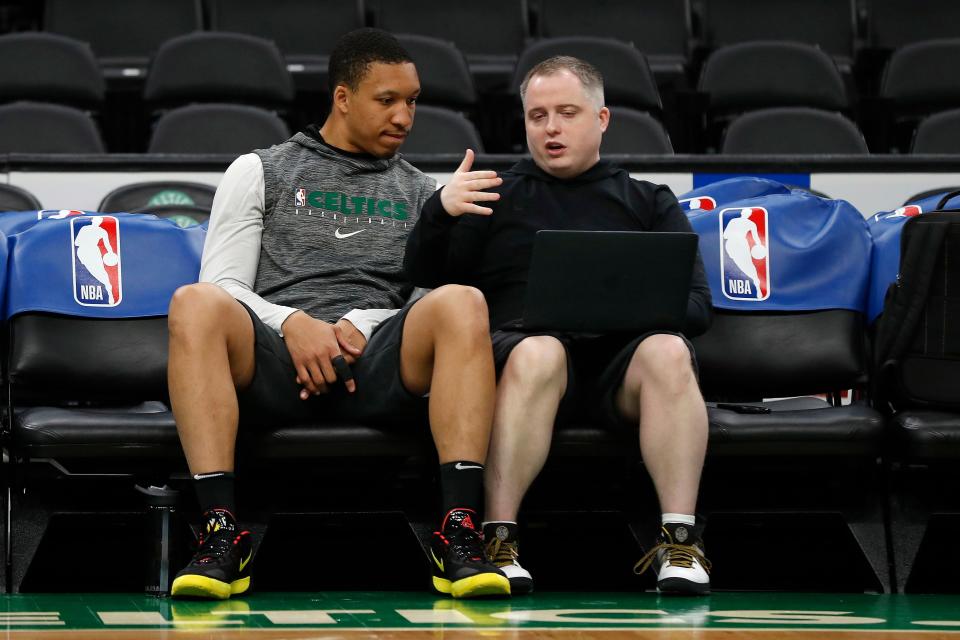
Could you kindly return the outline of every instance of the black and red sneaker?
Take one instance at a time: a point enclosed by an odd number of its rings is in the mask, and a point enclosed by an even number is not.
[[[510,596],[510,582],[498,568],[487,561],[481,537],[475,523],[478,514],[469,509],[452,509],[444,518],[439,532],[434,532],[431,547],[433,578],[433,588],[439,593],[451,595],[455,598],[468,598],[484,596]]]
[[[205,526],[199,540],[198,550],[185,568],[178,573],[172,584],[171,595],[175,597],[194,597],[224,600],[231,596],[246,592],[250,586],[250,563],[252,556],[252,543],[250,531],[240,530],[233,515],[227,510],[215,509],[204,514]]]

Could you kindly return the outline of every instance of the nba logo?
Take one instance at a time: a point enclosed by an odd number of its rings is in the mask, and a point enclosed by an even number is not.
[[[770,263],[768,233],[768,217],[767,210],[761,207],[748,207],[746,208],[729,208],[721,211],[719,217],[720,229],[721,283],[724,296],[733,300],[743,300],[758,301],[766,300],[770,294]]]
[[[71,244],[74,296],[76,302],[83,306],[112,307],[118,305],[122,299],[119,223],[114,216],[93,216],[71,219]]]
[[[698,197],[679,200],[679,203],[684,211],[700,210],[707,211],[715,209],[717,205],[716,201],[714,198],[707,196],[702,196]]]
[[[914,217],[920,215],[922,212],[922,207],[915,205],[908,205],[898,209],[894,211],[893,217]]]
[[[62,219],[75,216],[83,215],[84,211],[74,210],[42,210],[37,212],[37,220],[50,219]]]
[[[300,208],[305,207],[306,196],[306,192],[304,188],[298,188],[295,192],[295,207]]]

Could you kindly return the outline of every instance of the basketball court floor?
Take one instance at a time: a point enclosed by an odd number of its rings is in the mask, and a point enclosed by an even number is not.
[[[86,640],[186,638],[200,640],[400,638],[406,640],[484,638],[611,640],[619,638],[653,639],[814,638],[960,638],[960,597],[952,595],[872,595],[720,592],[704,598],[664,598],[652,593],[540,593],[506,600],[456,601],[418,592],[321,592],[313,593],[257,593],[223,602],[179,601],[135,595],[99,594],[56,594],[0,596],[0,637],[18,640],[28,638]]]

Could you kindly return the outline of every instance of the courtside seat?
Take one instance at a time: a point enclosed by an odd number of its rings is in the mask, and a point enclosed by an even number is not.
[[[428,424],[424,423],[386,427],[341,423],[313,425],[299,425],[267,429],[262,433],[252,435],[253,445],[251,449],[259,460],[313,459],[335,457],[361,457],[365,458],[408,457],[424,455],[434,455]]]
[[[960,413],[934,410],[909,409],[895,414],[892,419],[893,433],[898,454],[903,459],[915,462],[928,461],[954,461],[960,457]]]

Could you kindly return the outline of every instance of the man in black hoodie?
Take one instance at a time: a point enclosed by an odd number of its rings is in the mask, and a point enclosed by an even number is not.
[[[532,591],[532,576],[518,563],[517,516],[522,498],[546,460],[556,418],[574,398],[578,407],[590,407],[611,423],[639,425],[640,449],[658,494],[663,525],[655,547],[635,566],[639,573],[653,565],[661,592],[709,593],[709,566],[694,513],[707,440],[707,415],[696,377],[692,347],[683,335],[656,331],[629,339],[545,331],[525,332],[519,327],[535,233],[542,229],[589,230],[692,231],[670,188],[636,180],[599,157],[600,140],[609,123],[609,110],[604,107],[602,79],[595,67],[575,58],[556,56],[532,68],[521,86],[527,140],[532,159],[521,161],[497,179],[493,172],[470,172],[473,156],[470,150],[449,184],[428,200],[408,240],[405,266],[415,285],[432,287],[457,282],[480,288],[487,300],[499,379],[494,424],[486,473],[487,517],[483,530],[489,556],[509,577],[513,594]],[[711,299],[702,263],[698,255],[692,280],[684,335],[696,335],[706,330],[711,320]],[[485,192],[491,178],[503,181]]]

